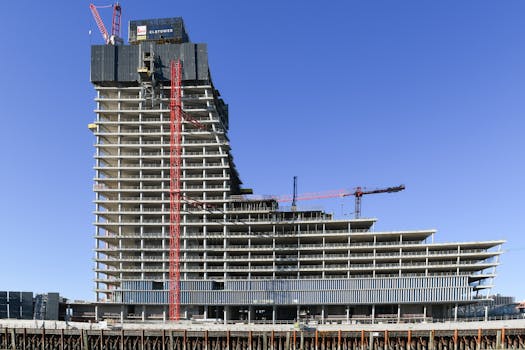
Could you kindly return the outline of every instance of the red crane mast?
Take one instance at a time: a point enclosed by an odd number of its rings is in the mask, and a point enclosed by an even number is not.
[[[182,64],[181,60],[172,60],[170,64],[170,77],[171,81],[170,98],[170,223],[169,227],[170,235],[169,264],[169,320],[180,321],[181,292],[180,269],[180,247],[181,225],[181,208],[183,197],[181,191],[182,144],[182,127],[183,121],[187,121],[200,130],[206,130],[205,126],[197,120],[183,111],[182,106]]]
[[[178,321],[180,318],[180,300],[181,294],[180,271],[180,260],[181,198],[181,186],[182,120],[181,94],[182,76],[182,64],[180,60],[172,60],[170,66],[171,74],[170,107],[170,224],[169,228],[170,234],[169,267],[169,319]]]
[[[171,80],[170,99],[170,239],[169,262],[169,320],[180,321],[181,290],[180,269],[181,202],[184,199],[181,192],[182,141],[182,127],[183,121],[187,121],[197,128],[206,131],[206,126],[182,110],[182,62],[179,60],[172,60],[170,64],[170,76]]]

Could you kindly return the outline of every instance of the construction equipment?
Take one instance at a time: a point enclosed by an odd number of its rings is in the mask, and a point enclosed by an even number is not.
[[[404,190],[406,186],[402,185],[393,187],[381,188],[369,190],[361,187],[357,187],[352,190],[345,190],[347,189],[321,192],[307,193],[299,195],[295,194],[296,178],[294,176],[294,194],[291,198],[289,195],[283,196],[271,196],[278,202],[292,202],[292,209],[295,205],[296,201],[320,199],[341,197],[354,196],[355,198],[355,217],[356,219],[360,218],[361,210],[361,202],[363,195],[383,193],[389,193],[398,192]]]
[[[367,194],[390,193],[397,192],[401,191],[405,189],[405,185],[399,185],[399,186],[370,190],[364,190],[360,187],[356,188],[354,193],[349,193],[344,196],[355,196],[355,211],[354,211],[356,219],[360,217],[361,211],[361,200],[363,195]]]
[[[121,7],[118,2],[112,5],[102,6],[95,6],[92,2],[89,6],[96,23],[101,33],[106,45],[118,45],[123,43],[123,41],[120,37],[121,19]],[[113,8],[112,23],[112,30],[110,36],[98,11],[99,8]]]
[[[171,82],[170,97],[170,221],[169,230],[170,234],[169,265],[169,319],[177,321],[180,320],[181,286],[180,277],[180,244],[181,222],[181,206],[183,199],[186,201],[181,192],[182,141],[182,124],[184,120],[190,123],[198,129],[205,130],[205,126],[193,117],[183,111],[182,106],[182,62],[179,60],[172,60],[170,64],[170,78]]]
[[[182,142],[182,124],[184,119],[189,122],[198,129],[205,130],[205,126],[197,120],[183,111],[182,106],[182,62],[179,60],[172,60],[170,64],[170,78],[171,82],[170,97],[170,221],[169,230],[170,234],[169,251],[169,319],[175,321],[180,321],[181,288],[180,273],[180,244],[181,222],[181,205],[183,199],[187,202],[181,191]]]
[[[293,195],[292,199],[291,210],[292,212],[296,212],[297,210],[297,176],[294,176],[293,179]],[[295,214],[293,217],[295,218]]]
[[[181,104],[182,96],[182,64],[180,60],[172,60],[170,66],[171,74],[170,107],[170,224],[169,228],[170,234],[169,267],[169,319],[177,321],[180,320],[180,299],[181,295],[180,270],[180,253],[181,207],[181,175],[182,153],[182,108]]]

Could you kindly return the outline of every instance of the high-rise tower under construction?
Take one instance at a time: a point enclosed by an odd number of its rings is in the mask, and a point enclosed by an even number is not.
[[[190,43],[181,18],[131,21],[129,28],[129,45],[95,45],[91,52],[91,79],[96,91],[96,120],[90,126],[96,138],[94,191],[96,220],[95,279],[99,318],[142,319],[169,319],[171,305],[176,302],[182,319],[263,320],[291,320],[305,317],[341,321],[387,319],[421,319],[453,315],[459,305],[470,303],[491,287],[502,241],[450,243],[433,243],[434,230],[374,232],[374,219],[337,220],[326,212],[314,210],[282,210],[276,200],[246,196],[234,164],[227,133],[229,123],[228,108],[212,82],[209,70],[206,44]],[[174,130],[174,113],[179,118],[180,130]]]

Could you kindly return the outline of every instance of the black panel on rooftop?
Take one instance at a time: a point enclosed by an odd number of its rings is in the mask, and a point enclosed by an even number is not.
[[[140,45],[126,46],[96,45],[91,47],[91,81],[98,84],[111,86],[121,84],[133,84],[138,83],[140,79],[136,69],[142,66],[142,57],[146,52],[155,57],[156,67],[154,67],[155,71],[158,75],[158,80],[169,80],[170,74],[170,62],[174,59],[181,59],[183,67],[183,80],[190,81],[209,81],[207,51],[207,45],[190,43],[174,44],[140,43]]]

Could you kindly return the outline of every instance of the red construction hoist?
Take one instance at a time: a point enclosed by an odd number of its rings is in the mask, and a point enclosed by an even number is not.
[[[180,261],[181,199],[181,187],[182,139],[182,115],[181,96],[182,74],[182,64],[180,60],[172,60],[170,65],[171,73],[170,114],[170,239],[169,262],[169,319],[178,321],[180,318],[180,302],[181,294],[180,271]]]
[[[180,320],[180,302],[181,294],[180,271],[180,242],[181,202],[186,200],[181,193],[182,140],[182,124],[184,119],[195,127],[201,130],[206,130],[206,126],[183,111],[181,102],[182,96],[182,62],[179,60],[172,60],[170,65],[171,77],[170,106],[170,230],[169,273],[169,320]]]
[[[94,4],[90,4],[90,9],[97,25],[103,37],[106,44],[114,44],[120,40],[121,14],[121,7],[118,2],[112,5],[102,6],[95,6]],[[110,36],[105,26],[97,9],[100,8],[109,8],[113,8],[112,25],[112,31]]]

